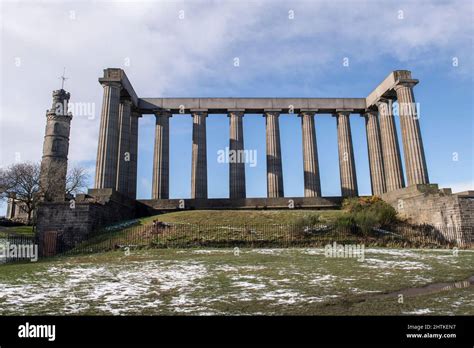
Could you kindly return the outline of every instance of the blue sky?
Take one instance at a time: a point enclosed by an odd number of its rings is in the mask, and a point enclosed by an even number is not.
[[[85,166],[93,178],[95,163],[102,91],[97,79],[106,67],[119,67],[125,70],[140,97],[365,97],[393,70],[408,69],[420,82],[415,88],[415,97],[420,106],[420,120],[430,181],[456,190],[474,189],[473,136],[474,103],[473,86],[473,3],[469,1],[276,1],[204,1],[188,2],[166,1],[126,2],[12,2],[2,3],[1,66],[0,165],[5,167],[19,159],[23,161],[40,161],[46,109],[50,107],[52,90],[60,87],[58,77],[65,65],[69,79],[66,86],[74,103],[86,103],[95,111],[91,114],[75,114],[71,131],[70,164]],[[189,197],[191,164],[191,115],[175,115],[171,120],[171,168],[170,197]],[[303,196],[303,177],[300,120],[294,115],[282,115],[280,119],[285,193],[289,196]],[[316,115],[316,128],[323,195],[340,195],[335,119],[329,115]],[[209,197],[228,197],[228,165],[217,163],[217,151],[228,146],[228,118],[224,115],[210,115],[207,124]],[[244,119],[245,148],[257,150],[258,166],[246,169],[248,197],[266,196],[265,167],[265,119],[259,115],[247,115]],[[139,165],[138,194],[140,198],[150,198],[154,131],[154,117],[146,114],[139,122]],[[360,194],[370,194],[370,185],[364,120],[358,115],[351,115],[351,122]],[[343,58],[348,58],[349,66],[343,66]],[[236,56],[240,62],[239,68],[234,66]]]

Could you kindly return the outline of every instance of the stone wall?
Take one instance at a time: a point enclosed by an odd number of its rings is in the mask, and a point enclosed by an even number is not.
[[[468,191],[456,194],[452,194],[450,189],[438,189],[438,185],[434,184],[429,184],[425,185],[413,185],[408,187],[383,194],[381,197],[395,208],[401,217],[407,219],[410,223],[431,225],[444,235],[448,240],[455,241],[462,246],[473,242],[474,219],[474,191]]]
[[[141,216],[147,212],[146,208],[136,201],[128,198],[111,189],[94,189],[89,191],[87,195],[77,195],[74,206],[69,202],[45,202],[40,205],[37,212],[37,241],[39,245],[40,253],[42,253],[45,241],[45,234],[48,232],[56,232],[58,236],[56,242],[57,244],[56,251],[64,251],[72,248],[77,244],[86,239],[89,234],[103,226],[124,220],[131,219]]]

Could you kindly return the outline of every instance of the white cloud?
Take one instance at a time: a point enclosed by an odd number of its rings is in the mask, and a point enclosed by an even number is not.
[[[70,159],[77,162],[95,161],[102,89],[96,80],[108,66],[125,68],[139,96],[195,95],[226,85],[226,91],[237,91],[244,85],[266,83],[261,79],[267,75],[288,76],[297,71],[310,71],[315,76],[324,75],[329,65],[347,55],[356,60],[372,62],[387,54],[402,61],[416,59],[422,52],[442,50],[468,55],[470,47],[464,43],[472,31],[472,10],[468,1],[432,3],[428,2],[323,1],[313,2],[234,1],[218,2],[211,1],[185,2],[162,1],[158,2],[8,2],[2,4],[3,33],[1,38],[2,60],[0,134],[0,165],[12,164],[16,152],[20,153],[23,160],[40,160],[46,109],[50,106],[52,90],[60,87],[57,77],[66,65],[69,78],[66,88],[72,95],[71,101],[92,103],[95,107],[96,118],[76,115],[72,121]],[[237,74],[231,59],[240,57],[242,66]],[[296,19],[288,20],[288,12],[293,8]],[[399,9],[404,10],[404,20],[397,19]],[[180,10],[184,10],[185,19],[179,19]],[[21,66],[15,66],[16,59],[21,59]],[[130,66],[123,66],[126,59],[130,59]]]

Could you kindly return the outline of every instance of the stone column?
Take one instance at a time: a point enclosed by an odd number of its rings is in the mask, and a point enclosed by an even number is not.
[[[191,190],[191,199],[207,199],[208,195],[207,188],[207,170],[206,135],[206,122],[207,112],[197,111],[192,112],[193,120],[193,133],[192,156]]]
[[[304,197],[321,197],[321,190],[319,168],[318,160],[316,136],[314,120],[314,112],[302,112],[300,115],[301,119],[302,129],[303,153],[304,179]]]
[[[370,172],[372,195],[376,195],[379,196],[385,192],[386,192],[386,188],[384,170],[382,151],[377,113],[376,111],[369,111],[364,114],[366,128],[368,152]]]
[[[124,99],[119,106],[119,137],[117,171],[116,190],[124,195],[128,195],[129,168],[130,160],[130,127],[131,107],[132,103],[131,100]]]
[[[394,87],[397,95],[404,152],[406,173],[408,185],[421,184],[428,184],[429,181],[424,151],[419,124],[416,106],[412,88],[416,82],[401,82]]]
[[[117,175],[117,162],[119,134],[119,109],[120,93],[121,87],[119,83],[113,82],[102,83],[104,90],[99,135],[99,139],[96,166],[95,188],[115,188]]]
[[[152,186],[152,199],[169,199],[169,119],[171,115],[169,112],[162,112],[156,114],[155,138],[154,153],[153,177]]]
[[[266,124],[266,151],[267,173],[267,195],[269,198],[280,197],[284,197],[283,177],[280,140],[279,121],[279,112],[270,111],[272,112],[265,112]]]
[[[6,217],[7,219],[11,219],[15,218],[15,213],[16,203],[14,198],[8,198],[8,202],[7,209]]]
[[[130,158],[129,167],[128,192],[128,196],[131,198],[136,199],[137,181],[137,168],[138,146],[138,127],[139,117],[141,117],[141,114],[135,111],[132,111],[130,119]]]
[[[380,129],[382,150],[386,187],[387,192],[399,189],[405,187],[402,169],[398,138],[394,119],[392,111],[392,100],[380,99],[377,105],[380,117]]]
[[[244,148],[243,125],[243,112],[237,111],[229,111],[230,127],[230,143],[229,150],[230,148],[229,169],[229,196],[231,199],[236,198],[246,198],[245,175],[245,165],[243,156],[242,156]]]
[[[353,149],[351,132],[349,116],[350,116],[350,111],[338,111],[335,115],[337,120],[338,145],[341,189],[341,195],[344,197],[358,196],[358,191],[356,175]]]

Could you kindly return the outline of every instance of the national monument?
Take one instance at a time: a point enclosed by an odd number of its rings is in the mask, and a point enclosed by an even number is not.
[[[103,87],[103,101],[101,114],[94,188],[76,197],[73,205],[57,192],[63,192],[69,142],[69,128],[72,114],[55,112],[54,104],[68,102],[69,94],[62,89],[53,93],[53,107],[48,113],[42,164],[42,179],[54,187],[53,194],[40,205],[37,215],[37,225],[40,248],[45,239],[55,238],[61,244],[70,247],[85,239],[90,232],[112,222],[173,210],[188,209],[245,209],[338,208],[344,197],[358,196],[357,178],[349,117],[359,115],[365,118],[372,195],[377,195],[395,207],[400,214],[419,223],[425,223],[437,228],[458,227],[456,234],[445,236],[461,243],[472,235],[462,233],[462,228],[472,229],[474,225],[474,191],[452,194],[449,189],[439,189],[436,184],[430,184],[420,129],[420,121],[414,95],[414,87],[419,81],[412,78],[410,71],[402,70],[392,71],[366,98],[140,98],[122,69],[104,69],[104,76],[98,79]],[[243,116],[254,114],[265,116],[266,144],[267,198],[250,198],[246,196],[245,184],[246,179],[244,163],[229,162],[229,198],[208,198],[206,138],[206,120],[208,114],[226,114],[229,119],[229,149],[237,151],[244,150]],[[192,138],[191,199],[171,199],[169,193],[169,165],[170,117],[181,114],[190,115],[193,123]],[[293,114],[301,119],[304,181],[304,197],[285,197],[284,192],[279,119],[280,114]],[[322,114],[333,115],[337,127],[341,197],[322,197],[318,158],[318,150],[323,144],[317,144],[315,128]],[[139,117],[149,114],[156,118],[151,200],[136,200]],[[404,175],[393,107],[397,100],[405,167]],[[61,180],[52,180],[47,176],[53,172],[57,175],[59,166]]]

